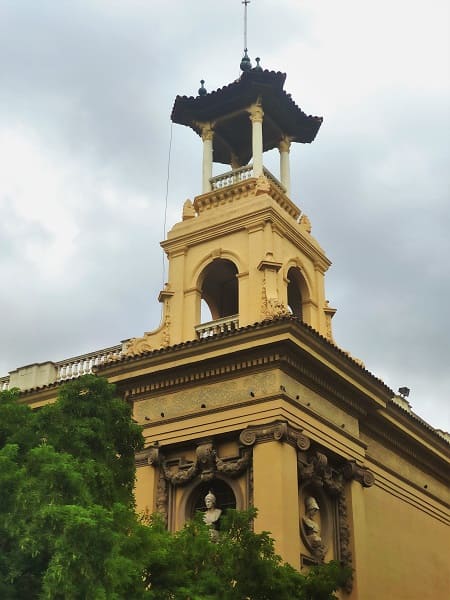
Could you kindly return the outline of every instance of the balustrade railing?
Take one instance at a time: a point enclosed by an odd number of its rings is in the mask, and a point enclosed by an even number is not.
[[[211,178],[210,181],[212,191],[213,190],[221,189],[246,180],[254,176],[253,169],[253,165],[249,165],[239,168]],[[269,170],[263,167],[263,173],[270,181],[284,193],[286,192],[285,188],[275,176],[271,174]]]
[[[198,338],[201,339],[207,338],[221,333],[233,331],[239,328],[239,315],[234,315],[230,316],[198,325],[195,328],[196,333]]]
[[[91,374],[94,367],[105,363],[111,360],[118,359],[122,353],[122,344],[74,357],[53,363],[56,370],[56,382],[61,382],[76,378],[86,374]],[[10,381],[10,376],[5,376],[0,378],[0,392],[9,389]],[[55,379],[53,378],[46,383],[54,383]]]
[[[64,360],[54,364],[57,368],[57,381],[62,381],[79,377],[86,374],[91,374],[94,367],[103,364],[108,361],[116,359],[120,357],[122,352],[122,345],[118,345],[94,352]]]

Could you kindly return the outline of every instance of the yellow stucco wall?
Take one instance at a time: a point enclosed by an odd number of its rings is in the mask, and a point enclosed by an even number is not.
[[[447,598],[450,590],[450,527],[436,517],[432,516],[417,504],[415,505],[375,485],[364,494],[366,521],[365,525],[366,539],[366,554],[368,566],[366,570],[366,585],[361,586],[362,599],[373,600],[383,597],[399,600],[434,600]],[[427,498],[419,498],[418,502],[427,503]]]

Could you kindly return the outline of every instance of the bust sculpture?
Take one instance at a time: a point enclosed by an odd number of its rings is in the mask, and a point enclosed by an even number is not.
[[[205,497],[206,510],[203,516],[203,520],[211,529],[211,539],[216,542],[218,538],[219,520],[222,513],[221,509],[216,507],[216,497],[210,490]]]
[[[319,524],[314,519],[316,514],[320,509],[315,497],[310,496],[305,499],[305,514],[302,519],[306,537],[312,549],[319,549],[322,545],[322,539]]]

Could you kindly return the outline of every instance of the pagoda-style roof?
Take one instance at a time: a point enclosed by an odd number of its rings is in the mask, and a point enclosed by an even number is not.
[[[307,115],[301,110],[283,88],[286,77],[284,73],[255,68],[245,72],[234,82],[213,92],[195,97],[177,96],[173,108],[171,118],[174,123],[189,126],[200,136],[203,124],[212,123],[215,134],[213,141],[213,161],[220,163],[231,165],[233,156],[241,167],[248,163],[252,155],[252,146],[251,123],[247,108],[259,102],[264,110],[263,133],[263,150],[267,151],[279,146],[280,142],[285,136],[294,142],[309,143],[313,141],[319,129],[323,119],[319,117]]]

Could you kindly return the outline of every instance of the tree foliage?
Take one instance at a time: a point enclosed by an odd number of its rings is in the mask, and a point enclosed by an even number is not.
[[[306,577],[281,561],[274,551],[273,541],[267,533],[254,534],[251,526],[256,511],[229,511],[224,517],[219,543],[213,543],[200,515],[175,534],[169,533],[158,516],[153,516],[148,523],[136,516],[132,491],[135,477],[134,455],[143,445],[141,430],[132,420],[129,406],[115,396],[114,389],[106,380],[87,375],[63,386],[55,403],[34,411],[21,402],[18,391],[0,393],[0,597],[5,599],[100,600],[144,599],[153,600],[243,600],[249,598],[253,600],[328,600],[349,574],[334,562],[311,570]]]
[[[158,541],[149,554],[145,577],[150,599],[155,600],[248,600],[330,600],[335,597],[332,592],[344,584],[351,572],[334,562],[311,569],[307,577],[301,574],[289,565],[284,563],[274,550],[274,543],[268,532],[254,533],[252,523],[256,515],[256,508],[245,511],[228,510],[222,520],[219,543],[211,542],[210,532],[199,514],[179,532],[170,534],[157,516],[152,517],[149,527]]]

